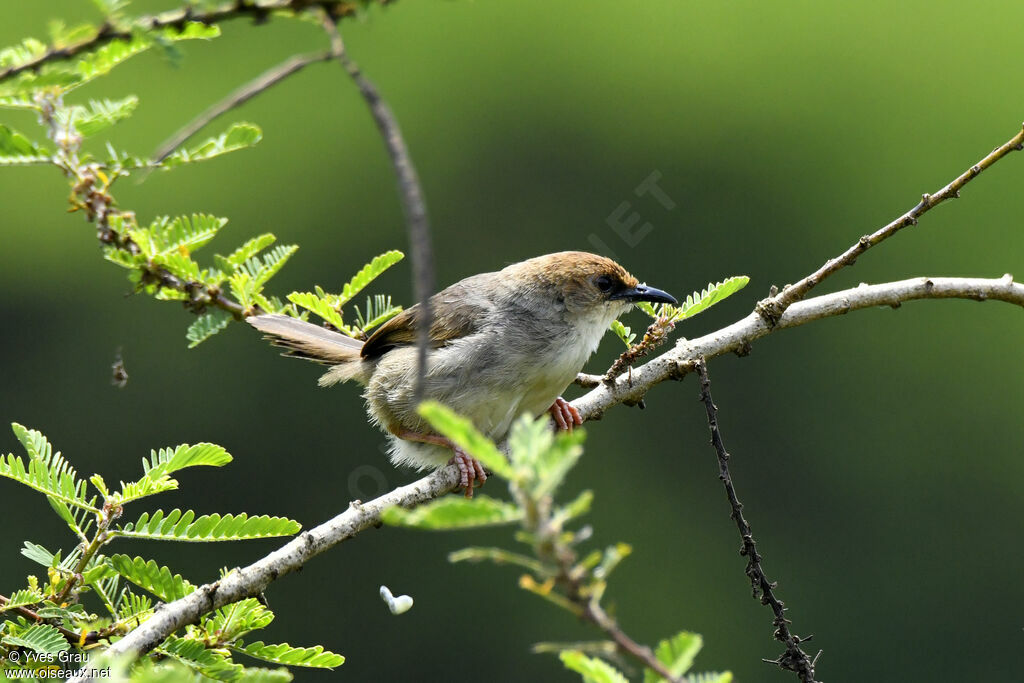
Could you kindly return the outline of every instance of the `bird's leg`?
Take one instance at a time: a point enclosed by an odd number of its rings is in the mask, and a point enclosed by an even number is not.
[[[574,427],[583,424],[583,420],[577,409],[562,397],[558,397],[548,410],[551,414],[556,423],[557,427],[561,430],[572,431]]]
[[[472,498],[473,494],[473,487],[475,482],[479,481],[481,486],[486,482],[487,478],[486,472],[479,461],[466,453],[459,448],[453,446],[454,455],[449,462],[458,465],[460,472],[460,485],[464,488],[465,498]]]
[[[449,464],[456,464],[460,472],[460,486],[464,489],[466,498],[472,498],[474,485],[478,482],[481,486],[487,481],[487,474],[479,461],[467,454],[446,437],[399,429],[401,430],[388,430],[397,437],[405,440],[436,445],[452,449],[454,456],[449,460]]]

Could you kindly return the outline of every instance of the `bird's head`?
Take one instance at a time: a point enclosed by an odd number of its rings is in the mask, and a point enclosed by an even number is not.
[[[677,304],[677,300],[668,293],[640,282],[620,265],[609,258],[585,252],[566,251],[547,255],[527,260],[516,266],[521,267],[520,277],[537,285],[551,294],[562,303],[568,316],[579,319],[606,320],[605,326],[638,302],[665,303]]]

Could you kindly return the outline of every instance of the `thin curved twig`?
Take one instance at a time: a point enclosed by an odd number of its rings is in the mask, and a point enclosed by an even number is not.
[[[423,382],[433,314],[430,298],[434,290],[434,268],[427,210],[419,179],[396,117],[373,83],[364,75],[356,63],[349,58],[336,23],[329,15],[324,15],[323,24],[331,40],[332,51],[355,84],[366,103],[373,119],[380,132],[394,170],[407,227],[408,237],[412,256],[414,294],[421,311],[416,321],[417,339],[417,378],[414,394],[417,402],[423,398]]]
[[[252,80],[233,91],[220,101],[209,107],[158,146],[151,159],[151,164],[159,164],[204,127],[218,117],[239,106],[292,75],[314,63],[328,61],[336,56],[332,49],[303,55],[294,55],[280,64],[264,72]]]

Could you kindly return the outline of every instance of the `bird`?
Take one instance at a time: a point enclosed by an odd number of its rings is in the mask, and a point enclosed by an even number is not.
[[[582,251],[564,251],[519,261],[497,271],[473,275],[451,285],[429,298],[432,312],[422,394],[467,417],[480,432],[497,442],[505,438],[514,420],[524,413],[535,418],[550,412],[558,429],[569,430],[583,422],[579,412],[561,396],[596,350],[611,323],[638,302],[677,304],[677,300],[665,291],[645,285],[610,258]],[[271,343],[287,350],[282,354],[314,361],[331,366],[318,380],[321,387],[352,381],[365,387],[363,395],[371,422],[382,429],[390,440],[389,457],[395,465],[434,470],[454,461],[460,471],[459,484],[468,498],[488,477],[480,463],[430,427],[417,411],[418,353],[416,343],[423,308],[417,303],[381,325],[364,341],[287,315],[263,314],[246,318]]]

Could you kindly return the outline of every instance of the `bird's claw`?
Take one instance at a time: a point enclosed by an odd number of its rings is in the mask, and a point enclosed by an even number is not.
[[[450,462],[458,466],[460,473],[460,486],[464,489],[466,498],[472,498],[474,486],[478,481],[481,486],[487,481],[487,476],[486,472],[479,461],[456,447],[453,456]]]
[[[549,411],[553,417],[559,430],[568,431],[572,431],[574,427],[583,424],[583,420],[580,414],[576,408],[562,397],[558,397],[549,409]]]

